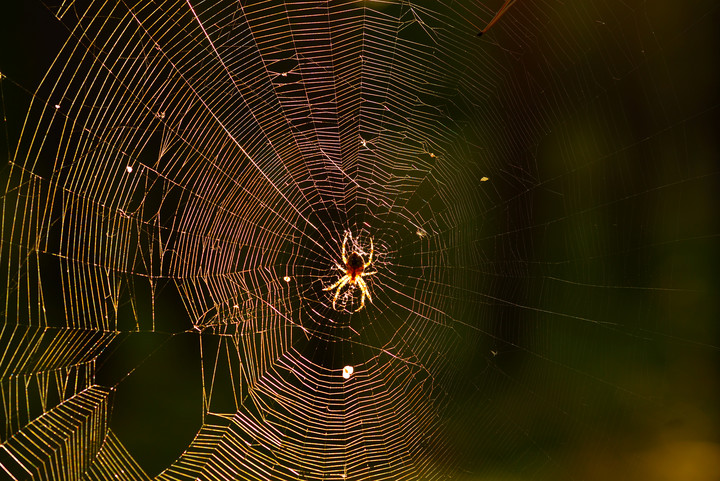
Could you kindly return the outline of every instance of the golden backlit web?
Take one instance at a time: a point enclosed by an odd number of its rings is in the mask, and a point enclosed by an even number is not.
[[[601,460],[636,410],[655,411],[652,426],[661,424],[663,383],[673,376],[656,364],[668,341],[674,351],[692,342],[703,356],[718,353],[704,330],[680,327],[688,298],[709,290],[676,270],[681,262],[657,247],[685,250],[693,239],[716,239],[717,224],[687,222],[670,204],[702,204],[686,196],[717,184],[717,167],[702,160],[690,168],[693,122],[718,106],[685,99],[684,79],[669,66],[683,57],[655,33],[657,28],[690,47],[703,40],[676,32],[712,25],[712,2],[698,2],[672,25],[649,5],[619,7],[602,2],[257,2],[181,1],[59,2],[42,4],[66,32],[61,50],[38,86],[20,84],[3,70],[2,92],[29,98],[26,120],[11,118],[20,134],[6,129],[10,165],[3,171],[1,268],[6,287],[0,349],[4,430],[0,439],[0,472],[11,479],[163,479],[330,480],[565,479],[591,469],[590,453]],[[344,238],[348,250],[372,261],[364,309],[357,284],[345,284],[333,306]]]

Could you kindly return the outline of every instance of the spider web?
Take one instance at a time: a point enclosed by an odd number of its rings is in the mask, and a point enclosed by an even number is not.
[[[717,379],[716,273],[718,224],[712,205],[718,187],[717,148],[710,133],[719,106],[711,52],[718,10],[712,1],[683,2],[683,7],[589,2],[516,2],[480,37],[504,2],[246,2],[198,1],[47,3],[36,14],[58,46],[42,43],[33,57],[47,72],[25,78],[6,52],[0,76],[6,146],[0,267],[6,284],[0,345],[3,425],[0,466],[8,479],[220,479],[277,480],[604,479],[622,472],[630,479],[657,479],[690,457],[701,474],[717,473]],[[341,278],[343,238],[368,263],[366,307],[357,283],[325,291]]]

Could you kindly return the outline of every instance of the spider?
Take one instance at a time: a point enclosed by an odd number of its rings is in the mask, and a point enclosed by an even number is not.
[[[373,260],[373,253],[374,249],[372,237],[370,241],[370,249],[368,262],[364,262],[362,256],[356,251],[351,252],[349,256],[346,255],[346,245],[348,238],[348,233],[346,233],[343,241],[342,252],[342,260],[344,265],[336,264],[337,268],[346,273],[329,287],[323,288],[323,291],[329,291],[336,289],[333,301],[333,308],[336,309],[336,302],[343,287],[348,284],[357,285],[361,291],[361,300],[360,305],[354,312],[360,311],[364,307],[366,296],[372,303],[372,297],[367,284],[362,278],[365,276],[376,274],[376,271],[366,271],[365,269],[370,266]]]

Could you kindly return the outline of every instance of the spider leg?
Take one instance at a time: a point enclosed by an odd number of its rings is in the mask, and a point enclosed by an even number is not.
[[[372,262],[373,258],[374,247],[373,243],[373,239],[371,237],[370,241],[371,247],[369,255],[369,259],[367,263],[364,264],[364,268],[368,267]]]
[[[324,291],[328,291],[333,289],[339,286],[340,287],[349,281],[349,276],[346,275],[340,278],[339,278],[337,282],[330,286],[322,289]]]
[[[362,293],[361,304],[361,308],[364,307],[364,299],[367,295],[367,297],[372,303],[372,297],[369,289],[366,282],[361,278],[357,278],[356,281],[360,288]]]
[[[363,309],[366,295],[364,290],[361,290],[361,302],[360,306],[353,312],[357,312]]]
[[[339,286],[337,288],[335,295],[333,299],[333,309],[337,310],[336,309],[336,303],[340,293],[341,289],[347,284],[350,279],[350,277],[346,275],[338,282]]]
[[[346,249],[346,244],[348,236],[348,233],[346,232],[344,237],[342,249],[342,256],[343,264],[347,264]]]
[[[368,276],[372,275],[377,274],[377,271],[371,271],[367,272],[363,271],[360,275],[362,276],[360,277]]]

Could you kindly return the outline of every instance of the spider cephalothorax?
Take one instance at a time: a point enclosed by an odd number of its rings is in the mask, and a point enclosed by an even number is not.
[[[361,278],[377,273],[374,271],[366,271],[365,269],[370,266],[373,260],[374,247],[372,238],[370,242],[369,260],[365,263],[363,258],[358,251],[351,252],[349,256],[346,253],[346,247],[349,233],[346,233],[343,241],[342,250],[342,259],[343,265],[336,264],[338,269],[345,272],[334,284],[322,289],[325,291],[336,290],[333,300],[333,308],[336,309],[336,302],[343,287],[348,284],[353,285],[357,285],[361,291],[361,303],[356,312],[364,308],[366,296],[372,303],[372,296],[366,282]]]

